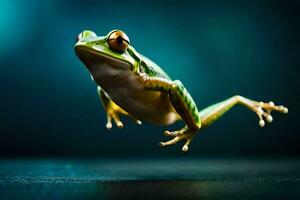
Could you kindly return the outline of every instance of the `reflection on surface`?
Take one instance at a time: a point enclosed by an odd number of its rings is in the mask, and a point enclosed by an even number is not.
[[[137,181],[129,182],[127,181],[115,183],[108,183],[104,184],[105,192],[106,190],[107,197],[120,199],[125,198],[127,199],[132,198],[155,199],[159,198],[166,199],[250,199],[283,199],[300,197],[300,193],[297,188],[300,188],[300,182],[292,182],[281,180],[269,180],[265,181],[255,180],[248,179],[250,180],[221,181],[223,180],[215,181],[199,181],[185,180],[163,181]]]
[[[275,160],[257,159],[188,159],[186,160],[75,160],[4,160],[0,161],[0,194],[1,199],[11,199],[15,198],[22,199],[58,199],[62,198],[71,199],[123,199],[132,198],[155,199],[159,198],[168,199],[256,199],[273,199],[300,198],[300,162],[296,159],[279,159]]]

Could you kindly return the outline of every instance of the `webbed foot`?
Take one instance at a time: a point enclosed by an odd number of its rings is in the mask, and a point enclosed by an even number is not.
[[[270,101],[269,103],[261,102],[259,102],[247,99],[243,97],[239,97],[241,102],[242,103],[244,104],[257,114],[257,115],[259,119],[259,125],[260,127],[264,127],[265,125],[265,120],[269,123],[271,123],[273,120],[273,116],[272,118],[271,112],[274,111],[280,112],[285,114],[288,113],[288,108],[287,108],[282,105],[275,105],[274,102]]]
[[[185,144],[183,145],[182,150],[183,152],[187,152],[189,148],[189,144],[190,144],[194,136],[197,131],[196,129],[190,129],[189,127],[185,126],[185,127],[177,131],[166,131],[165,130],[164,135],[172,137],[174,137],[174,138],[165,142],[160,142],[159,145],[160,146],[162,147],[176,144],[177,143],[182,140],[185,140]]]
[[[106,108],[107,114],[107,119],[106,128],[110,130],[112,127],[112,122],[113,120],[118,128],[123,128],[124,125],[123,124],[121,120],[120,121],[120,116],[129,116],[136,124],[141,125],[142,123],[141,121],[135,118],[130,115],[125,111],[114,103],[112,102],[110,102]]]

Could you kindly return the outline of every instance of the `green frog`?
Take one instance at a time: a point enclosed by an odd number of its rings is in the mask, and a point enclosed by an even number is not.
[[[117,127],[122,128],[123,124],[120,119],[120,116],[127,116],[133,119],[137,124],[141,124],[141,121],[146,121],[161,125],[169,125],[179,120],[185,121],[185,126],[179,130],[173,131],[164,131],[165,135],[172,138],[167,141],[158,143],[162,147],[175,144],[183,140],[184,142],[182,151],[187,152],[193,138],[199,130],[210,125],[218,119],[225,113],[234,106],[238,104],[242,105],[253,111],[258,117],[258,122],[261,127],[265,127],[265,121],[272,122],[271,111],[277,111],[283,113],[287,113],[288,109],[281,105],[275,105],[272,101],[266,102],[256,101],[237,95],[212,105],[200,111],[189,92],[179,80],[172,80],[162,68],[148,58],[137,52],[130,44],[129,38],[122,30],[112,30],[105,36],[97,36],[93,31],[85,30],[78,35],[75,50],[77,56],[83,62],[97,86],[97,91],[107,115],[106,129],[111,129],[113,120]]]

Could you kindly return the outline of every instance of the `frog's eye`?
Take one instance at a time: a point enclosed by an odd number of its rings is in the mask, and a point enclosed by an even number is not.
[[[108,38],[108,44],[110,48],[114,51],[119,52],[124,52],[128,47],[129,43],[129,39],[127,35],[124,32],[120,31],[115,31],[111,33]]]

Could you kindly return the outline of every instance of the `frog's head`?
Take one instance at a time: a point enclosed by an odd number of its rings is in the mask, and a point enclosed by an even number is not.
[[[97,36],[93,31],[85,30],[79,34],[77,38],[77,42],[75,45],[75,51],[80,60],[84,63],[94,78],[94,79],[105,75],[102,73],[114,72],[122,70],[132,70],[135,65],[137,61],[130,53],[129,49],[131,48],[128,36],[123,32],[119,30],[114,30],[110,32],[105,36]]]

